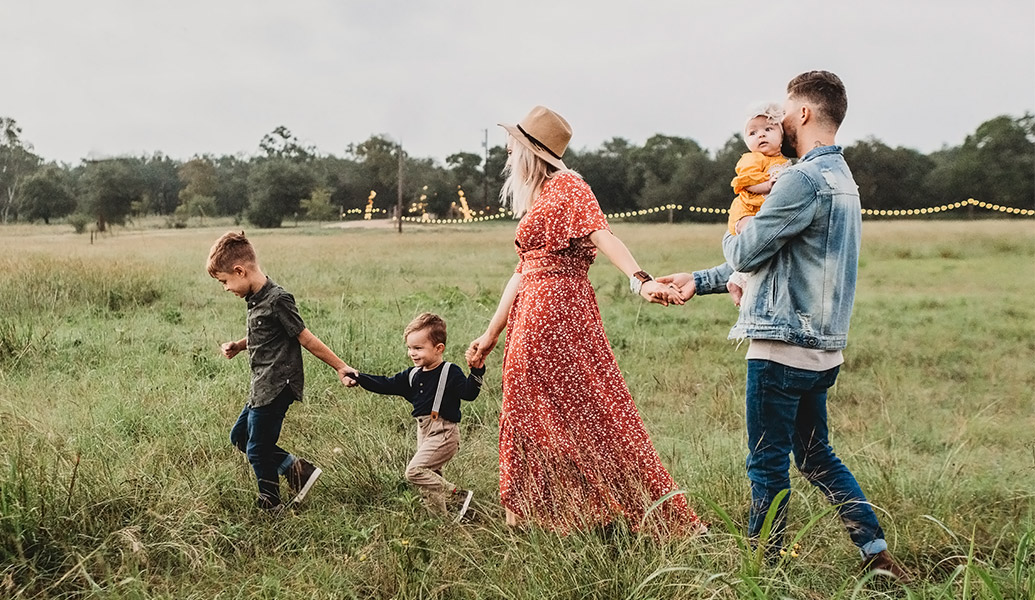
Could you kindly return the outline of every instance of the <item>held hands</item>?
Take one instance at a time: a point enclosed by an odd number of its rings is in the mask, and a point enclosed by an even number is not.
[[[358,375],[358,371],[347,364],[336,370],[336,371],[341,382],[345,387],[354,387],[359,384],[356,378]]]
[[[484,366],[485,358],[493,349],[497,343],[497,338],[487,332],[473,341],[465,353],[465,357],[469,366],[477,368]]]
[[[651,303],[658,303],[667,306],[670,304],[683,305],[684,301],[676,288],[659,281],[654,280],[643,283],[640,289],[640,295]]]
[[[476,358],[472,353],[471,358],[468,358],[467,363],[469,368],[480,368],[484,367],[485,363],[485,359],[484,355]],[[465,359],[467,354],[465,353]],[[468,354],[470,351],[468,349]]]
[[[696,292],[694,279],[692,275],[688,273],[677,273],[660,277],[655,280],[660,284],[663,284],[668,286],[677,293],[681,301],[679,304],[683,304],[694,296]]]

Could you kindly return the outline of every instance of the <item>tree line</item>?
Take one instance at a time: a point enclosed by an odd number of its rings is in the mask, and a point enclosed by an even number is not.
[[[199,155],[182,162],[160,154],[82,161],[77,166],[47,161],[36,154],[14,119],[0,116],[0,222],[68,220],[80,232],[93,222],[99,231],[137,217],[159,215],[173,228],[206,218],[232,216],[258,227],[278,227],[288,220],[338,220],[343,214],[361,212],[370,204],[383,211],[395,211],[401,170],[404,215],[457,216],[464,201],[475,214],[491,214],[500,210],[498,199],[506,153],[504,146],[487,147],[485,155],[462,151],[448,156],[444,162],[411,156],[387,137],[376,135],[361,143],[349,145],[341,156],[323,154],[299,141],[286,127],[279,126],[261,139],[255,155]],[[926,154],[904,147],[893,148],[872,137],[844,148],[859,187],[864,209],[910,209],[974,199],[1021,208],[1035,208],[1035,115],[1028,113],[1020,117],[998,116],[982,124],[959,145]],[[727,208],[732,198],[730,184],[737,160],[746,149],[740,133],[732,136],[721,149],[711,153],[692,139],[657,134],[640,146],[617,136],[595,149],[569,150],[564,161],[589,182],[606,212],[619,212],[670,204]],[[694,218],[723,218],[695,213]]]

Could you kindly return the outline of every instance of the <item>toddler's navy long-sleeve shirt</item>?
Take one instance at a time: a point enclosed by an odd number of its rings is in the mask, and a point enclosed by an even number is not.
[[[357,379],[360,386],[369,391],[384,395],[395,395],[405,397],[413,406],[412,417],[427,416],[431,414],[442,368],[447,363],[443,362],[432,371],[418,370],[410,384],[410,368],[389,377],[372,375],[364,373],[358,374]],[[472,368],[470,376],[465,376],[462,368],[452,363],[448,374],[446,386],[439,412],[440,418],[454,422],[461,422],[460,399],[472,401],[478,397],[486,368]]]

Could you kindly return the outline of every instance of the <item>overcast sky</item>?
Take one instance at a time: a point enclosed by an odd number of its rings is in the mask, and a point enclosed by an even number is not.
[[[457,150],[480,153],[485,129],[491,146],[505,142],[498,121],[518,122],[535,103],[560,111],[574,126],[573,148],[594,148],[616,135],[640,145],[655,133],[691,138],[714,150],[742,127],[746,106],[767,99],[782,100],[787,80],[801,71],[820,68],[838,72],[849,90],[849,112],[838,141],[844,144],[872,136],[888,144],[927,152],[959,144],[983,122],[995,116],[1035,112],[1035,4],[1030,0],[870,0],[864,3],[807,0],[803,2],[594,1],[388,0],[355,1],[177,0],[0,1],[0,115],[16,119],[25,138],[43,158],[77,164],[81,158],[160,152],[182,160],[196,154],[255,154],[261,137],[281,124],[323,153],[342,155],[346,147],[380,133],[401,141],[411,155],[441,159]]]

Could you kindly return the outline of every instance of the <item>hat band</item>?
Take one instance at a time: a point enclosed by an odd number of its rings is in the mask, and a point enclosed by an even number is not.
[[[523,135],[537,147],[545,151],[556,159],[561,160],[561,156],[557,154],[544,144],[530,134],[518,124],[516,127]]]

